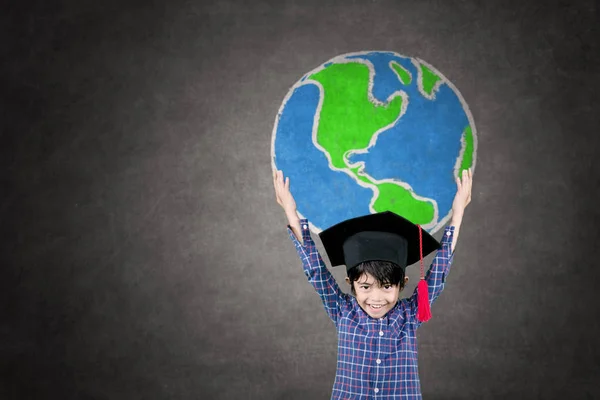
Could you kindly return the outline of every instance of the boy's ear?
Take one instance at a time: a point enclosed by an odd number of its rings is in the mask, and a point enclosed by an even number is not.
[[[400,284],[400,291],[404,290],[405,287],[409,280],[409,278],[410,277],[406,276],[405,275],[404,282],[401,286]]]

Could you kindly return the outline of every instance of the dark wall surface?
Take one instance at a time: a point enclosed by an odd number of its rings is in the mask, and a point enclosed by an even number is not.
[[[276,113],[288,89],[305,73],[338,54],[364,50],[388,50],[420,58],[435,66],[456,85],[469,105],[477,127],[479,147],[472,202],[465,215],[453,268],[444,292],[432,310],[434,318],[419,330],[420,379],[425,399],[600,399],[600,310],[595,291],[598,287],[599,191],[600,37],[598,4],[592,1],[282,1],[59,1],[3,2],[0,14],[1,105],[0,110],[0,399],[327,399],[335,373],[336,332],[301,269],[301,264],[285,230],[286,218],[274,199],[270,165],[271,133]]]

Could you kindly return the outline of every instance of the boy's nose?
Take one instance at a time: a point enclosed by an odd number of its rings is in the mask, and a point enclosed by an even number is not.
[[[382,293],[379,291],[377,290],[373,292],[371,296],[372,301],[381,301],[383,298]]]

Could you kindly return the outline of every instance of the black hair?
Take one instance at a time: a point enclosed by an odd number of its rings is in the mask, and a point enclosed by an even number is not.
[[[400,289],[404,289],[405,272],[401,267],[394,263],[386,261],[374,260],[376,261],[368,261],[360,263],[348,271],[348,277],[350,281],[352,292],[354,292],[354,287],[353,282],[357,281],[363,274],[368,273],[373,276],[376,281],[380,286],[389,285],[398,285]]]

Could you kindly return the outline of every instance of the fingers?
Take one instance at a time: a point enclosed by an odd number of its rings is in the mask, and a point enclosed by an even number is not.
[[[282,181],[282,172],[278,170],[277,171],[273,171],[273,178],[276,185],[281,185]]]
[[[290,178],[288,177],[284,179],[283,172],[280,170],[274,170],[273,173],[274,185],[277,197],[279,198],[283,191],[289,191],[290,183]]]
[[[466,179],[465,170],[463,170],[462,173],[455,177],[455,179],[458,191],[459,191],[462,189]]]
[[[280,196],[281,192],[280,173],[280,171],[274,170],[273,173],[273,180],[276,198],[277,203],[281,205],[281,200]]]
[[[464,186],[463,191],[465,192],[466,196],[466,205],[470,204],[471,199],[472,183],[472,167],[467,170],[463,170],[463,180]]]
[[[467,205],[470,201],[472,184],[472,168],[465,169],[459,174],[455,177],[455,181],[457,186],[457,193],[463,193],[463,196],[466,196]]]
[[[472,185],[472,167],[468,169],[467,176],[468,177],[467,184],[469,192],[470,193]]]
[[[279,196],[280,187],[279,176],[279,171],[273,171],[273,178],[274,186],[277,196]]]
[[[463,170],[461,175],[457,176],[455,179],[458,185],[462,186],[463,185],[470,185],[472,182],[472,168],[468,168],[470,169],[465,169]]]

